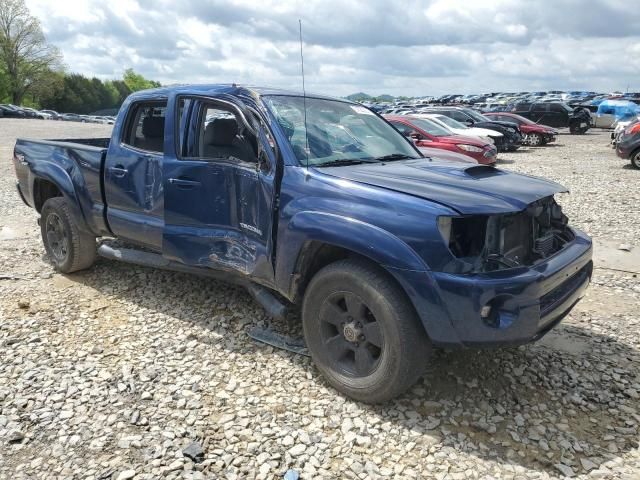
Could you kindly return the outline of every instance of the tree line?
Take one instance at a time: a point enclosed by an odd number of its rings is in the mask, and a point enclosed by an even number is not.
[[[81,74],[66,72],[61,54],[57,48],[47,43],[38,19],[31,15],[23,0],[0,0],[0,103],[9,103],[59,111],[84,114],[106,109],[117,109],[129,94],[142,89],[157,87],[161,84],[145,78],[131,69],[125,70],[122,79],[108,80],[87,77]]]

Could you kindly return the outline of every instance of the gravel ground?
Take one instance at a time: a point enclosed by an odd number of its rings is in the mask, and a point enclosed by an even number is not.
[[[15,192],[11,154],[15,136],[47,138],[106,135],[109,127],[71,123],[0,119],[0,479],[33,479],[282,478],[289,468],[299,472],[301,479],[386,478],[412,479],[523,478],[639,478],[640,370],[640,285],[636,274],[598,267],[586,297],[560,326],[535,345],[496,351],[437,352],[424,379],[406,395],[384,406],[365,406],[341,397],[324,383],[309,359],[255,343],[245,335],[249,327],[269,320],[244,290],[189,276],[100,260],[90,271],[67,276],[54,273],[44,257],[35,212],[24,206]],[[501,167],[556,179],[573,190],[563,203],[573,223],[605,244],[628,244],[627,259],[638,259],[640,231],[638,215],[640,172],[629,169],[609,148],[607,132],[591,132],[583,136],[562,135],[557,145],[503,154]]]

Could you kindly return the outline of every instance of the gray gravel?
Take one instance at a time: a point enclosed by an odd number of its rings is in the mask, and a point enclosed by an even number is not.
[[[423,381],[404,396],[386,406],[368,407],[341,397],[324,383],[309,359],[256,344],[247,337],[246,329],[269,320],[243,290],[199,278],[99,260],[91,271],[65,276],[54,273],[44,257],[34,212],[22,205],[15,192],[11,152],[15,136],[41,137],[106,135],[108,127],[70,123],[0,119],[0,479],[39,479],[282,478],[290,468],[304,479],[373,479],[560,478],[565,477],[639,479],[640,466],[639,438],[640,410],[640,287],[636,274],[597,268],[588,295],[561,325],[536,345],[497,351],[437,352]],[[637,214],[640,172],[632,171],[608,149],[607,132],[592,132],[584,136],[561,135],[558,145],[502,155],[504,168],[545,176],[563,183],[573,191],[563,202],[572,222],[601,240],[630,245],[629,256],[638,256],[640,227]]]

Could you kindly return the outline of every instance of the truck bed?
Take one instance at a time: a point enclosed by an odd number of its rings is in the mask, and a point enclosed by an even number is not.
[[[14,162],[18,183],[18,189],[25,202],[36,209],[42,208],[38,200],[39,182],[49,181],[61,188],[69,188],[63,194],[76,197],[86,224],[96,235],[108,233],[104,216],[105,203],[101,186],[104,170],[104,162],[110,138],[51,139],[53,140],[27,139],[19,138],[16,142]]]

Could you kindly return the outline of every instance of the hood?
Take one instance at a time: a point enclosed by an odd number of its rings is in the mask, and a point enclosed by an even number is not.
[[[469,134],[471,135],[485,137],[501,137],[504,135],[500,131],[477,127],[473,126],[474,127],[469,127]]]
[[[454,152],[446,150],[436,148],[424,147],[419,146],[418,148],[423,155],[439,161],[442,160],[453,162],[456,162],[468,164],[477,165],[478,163],[475,159],[469,156]]]
[[[556,130],[550,127],[540,124],[531,125],[529,124],[524,124],[520,126],[521,130],[526,133],[531,132],[557,134]]]
[[[438,140],[438,142],[450,144],[467,144],[476,146],[481,147],[491,146],[490,144],[480,139],[476,136],[460,135],[452,135],[450,136],[436,137]]]
[[[483,165],[468,166],[468,165],[425,158],[421,159],[371,164],[319,168],[317,171],[335,177],[395,191],[422,198],[447,206],[463,214],[495,214],[522,211],[532,202],[557,193],[567,191],[562,185],[539,178],[509,172]]]
[[[510,128],[515,130],[516,132],[519,131],[519,126],[515,123],[511,122],[497,121],[490,120],[492,121],[479,122],[475,122],[474,125],[481,128],[494,129],[498,131],[503,133]]]

